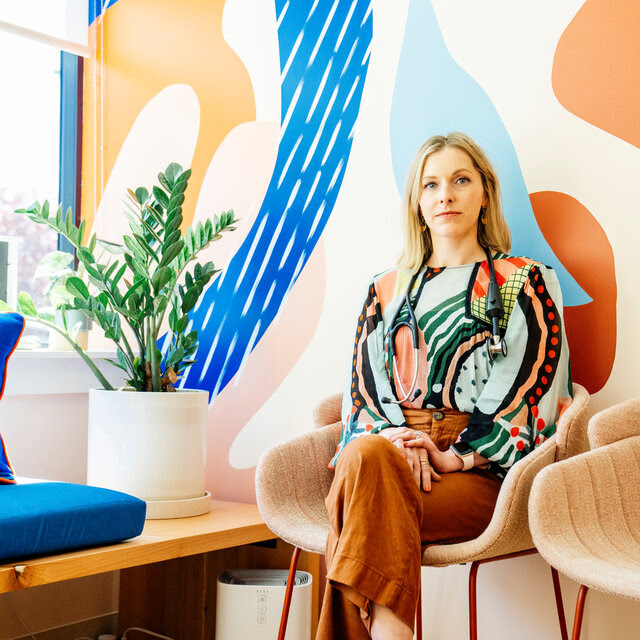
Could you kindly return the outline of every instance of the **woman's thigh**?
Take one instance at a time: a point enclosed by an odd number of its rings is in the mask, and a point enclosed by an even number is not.
[[[474,471],[443,474],[440,481],[433,482],[431,492],[427,493],[421,492],[423,507],[421,530],[422,544],[462,542],[476,538],[484,531],[490,522],[502,481],[489,472],[481,470]]]

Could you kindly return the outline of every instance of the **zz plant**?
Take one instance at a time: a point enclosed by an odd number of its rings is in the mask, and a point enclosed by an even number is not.
[[[72,299],[62,308],[79,310],[102,328],[105,336],[116,344],[117,359],[108,361],[125,372],[127,385],[138,391],[171,391],[186,367],[193,363],[198,344],[198,330],[189,329],[189,312],[193,309],[213,275],[219,271],[211,261],[203,265],[195,261],[198,254],[212,242],[220,239],[223,232],[235,229],[234,212],[230,210],[187,229],[182,233],[182,206],[191,172],[172,162],[158,177],[159,185],[153,186],[151,193],[144,187],[128,191],[127,212],[130,234],[124,236],[122,245],[100,240],[94,235],[84,244],[85,222],[74,226],[70,209],[63,220],[61,206],[53,216],[47,201],[16,212],[27,216],[36,223],[46,225],[68,239],[76,251],[79,269],[74,275],[65,274],[64,286]],[[61,328],[53,323],[49,313],[38,311],[30,296],[22,291],[18,297],[18,310],[28,318],[63,334],[91,369],[105,389],[114,389],[92,359],[74,342],[72,326]],[[157,343],[165,330],[163,321],[166,317],[169,330],[162,355]],[[85,279],[77,275],[81,270]]]

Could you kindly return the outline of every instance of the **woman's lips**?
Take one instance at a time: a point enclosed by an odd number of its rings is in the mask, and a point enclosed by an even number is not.
[[[455,216],[460,214],[460,212],[454,211],[445,211],[447,212],[443,212],[436,215],[436,217],[446,217]]]

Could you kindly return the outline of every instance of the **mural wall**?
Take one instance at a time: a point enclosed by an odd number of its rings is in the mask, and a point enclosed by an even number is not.
[[[406,173],[415,150],[428,135],[455,130],[468,132],[487,150],[499,171],[514,253],[535,257],[557,269],[563,290],[574,378],[595,394],[595,409],[637,394],[632,375],[640,349],[635,335],[640,311],[632,285],[632,251],[639,225],[633,189],[640,164],[637,110],[640,94],[634,28],[640,24],[640,10],[631,0],[619,3],[617,12],[604,0],[522,3],[431,0],[303,0],[182,0],[117,0],[91,15],[90,38],[97,44],[98,58],[86,65],[82,214],[100,237],[117,240],[126,226],[121,203],[126,188],[152,184],[156,173],[173,160],[194,170],[183,212],[188,223],[233,207],[240,220],[239,228],[205,256],[224,268],[192,315],[201,337],[198,360],[181,384],[210,391],[208,487],[216,497],[253,502],[253,469],[264,448],[310,428],[310,409],[322,397],[341,389],[348,370],[353,331],[368,278],[391,265],[399,248],[399,204]]]

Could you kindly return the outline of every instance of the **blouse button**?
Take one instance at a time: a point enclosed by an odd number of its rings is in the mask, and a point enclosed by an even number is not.
[[[433,419],[440,421],[444,420],[444,414],[440,411],[435,411],[433,414]]]

